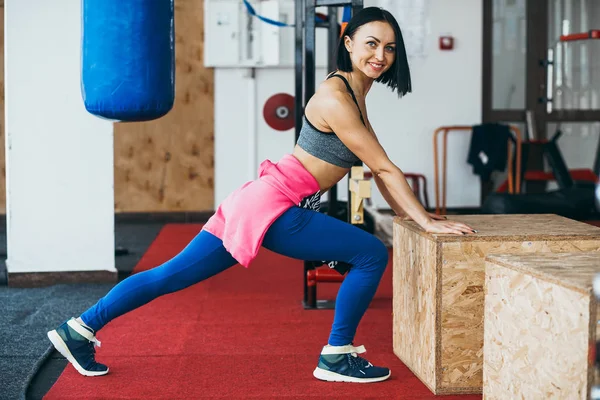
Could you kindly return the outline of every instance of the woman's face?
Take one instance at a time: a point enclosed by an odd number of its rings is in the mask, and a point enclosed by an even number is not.
[[[347,35],[345,38],[345,46],[349,53],[354,69],[358,69],[370,78],[376,79],[389,69],[395,60],[396,48],[395,37],[393,29],[387,22],[379,21],[374,21],[364,25],[357,29],[352,40]]]

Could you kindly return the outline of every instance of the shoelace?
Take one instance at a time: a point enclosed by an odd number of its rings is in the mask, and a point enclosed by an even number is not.
[[[87,344],[88,349],[87,349],[91,354],[93,360],[95,357],[96,350],[95,349],[96,346],[95,345],[93,342],[89,341]]]
[[[95,341],[88,341],[86,345],[86,349],[87,353],[85,356],[83,365],[85,369],[93,370],[97,370],[97,368],[95,367],[102,366],[95,359],[96,348],[95,350],[96,345]]]
[[[101,342],[94,336],[92,340],[89,342],[94,344],[92,345],[95,347],[101,347]]]
[[[92,336],[91,339],[86,337],[88,344],[88,346],[91,346],[91,348],[95,353],[95,347],[101,347],[101,342],[94,336]]]
[[[365,369],[373,366],[370,362],[365,359],[361,357],[356,353],[349,353],[348,356],[349,363],[351,368],[354,369],[361,369],[365,368]]]

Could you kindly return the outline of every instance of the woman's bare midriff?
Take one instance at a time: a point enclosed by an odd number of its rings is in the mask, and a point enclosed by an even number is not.
[[[295,146],[292,155],[300,161],[300,162],[306,169],[317,181],[320,187],[321,193],[325,193],[345,176],[349,170],[348,168],[339,167],[319,159],[308,153],[298,146]]]

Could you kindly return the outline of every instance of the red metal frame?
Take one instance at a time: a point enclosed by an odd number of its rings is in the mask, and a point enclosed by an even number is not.
[[[600,39],[600,30],[591,30],[588,32],[578,33],[566,35],[561,35],[559,40],[562,42],[575,41],[581,40],[596,39]]]
[[[323,266],[307,271],[308,285],[313,287],[318,282],[341,282],[344,280],[344,276],[332,269],[327,266]]]
[[[526,171],[523,178],[523,182],[532,181],[542,182],[546,182],[555,181],[555,178],[552,172],[539,171],[533,170],[529,170],[531,171]],[[594,183],[598,181],[598,178],[595,174],[591,169],[572,169],[569,170],[571,177],[574,181],[590,182]],[[506,192],[508,185],[506,181],[500,185],[496,191],[498,193],[502,193]]]
[[[472,132],[473,126],[443,126],[435,130],[433,137],[434,151],[434,179],[436,203],[436,214],[446,214],[446,193],[447,171],[446,167],[447,163],[447,141],[448,133],[455,131]],[[513,164],[511,146],[512,141],[507,140],[508,152],[508,187],[509,193],[520,193],[521,181],[521,152],[522,136],[520,130],[515,126],[509,125],[510,130],[512,131],[516,139],[516,174],[513,173]],[[442,170],[443,178],[442,185],[442,202],[440,207],[438,152],[438,147],[437,136],[443,131]],[[514,175],[517,183],[513,182],[513,175]]]

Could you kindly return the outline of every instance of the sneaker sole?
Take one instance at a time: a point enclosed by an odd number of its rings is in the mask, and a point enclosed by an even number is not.
[[[343,375],[333,372],[322,369],[318,367],[313,372],[314,377],[320,380],[332,382],[339,382],[362,383],[371,383],[383,381],[387,379],[391,376],[391,371],[385,376],[373,378],[360,378],[347,376]]]
[[[47,333],[49,339],[57,351],[59,351],[73,366],[79,373],[85,376],[99,376],[104,375],[108,373],[108,367],[106,371],[88,371],[83,368],[75,359],[65,343],[56,330],[52,330]]]

